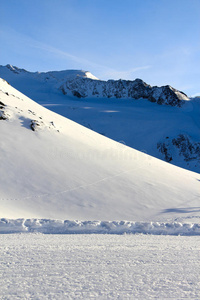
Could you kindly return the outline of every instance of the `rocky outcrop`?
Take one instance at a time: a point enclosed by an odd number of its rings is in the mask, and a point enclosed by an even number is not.
[[[200,142],[194,142],[191,137],[185,134],[180,134],[176,137],[172,138],[166,137],[165,140],[161,141],[162,142],[157,143],[157,149],[161,152],[164,157],[165,161],[170,162],[181,160],[187,164],[188,165],[193,164],[195,168],[199,168],[200,164]]]
[[[7,116],[5,112],[5,107],[6,105],[2,102],[0,100],[0,120],[7,120]]]
[[[159,104],[163,104],[180,107],[184,102],[183,100],[190,100],[184,93],[177,90],[168,85],[160,87],[154,86],[152,87],[140,79],[137,79],[133,81],[125,80],[110,80],[106,81],[96,80],[85,78],[78,77],[71,80],[67,80],[60,88],[64,94],[71,95],[80,98],[92,97],[107,98],[112,98],[147,99],[152,102],[155,102]]]
[[[15,66],[13,66],[9,64],[7,64],[6,67],[7,68],[12,72],[16,74],[20,74],[21,72],[30,73],[24,69],[21,69]]]
[[[172,143],[177,149],[178,147],[179,155],[183,156],[185,161],[198,160],[200,163],[200,142],[192,142],[190,138],[187,135],[181,134],[176,138],[172,139]]]
[[[32,131],[37,131],[47,129],[53,130],[59,132],[59,131],[55,125],[53,121],[49,122],[45,122],[41,120],[43,119],[40,117],[40,120],[31,120],[30,125],[30,129],[31,127]]]

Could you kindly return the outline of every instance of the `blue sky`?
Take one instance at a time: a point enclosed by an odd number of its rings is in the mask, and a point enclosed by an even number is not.
[[[169,84],[191,96],[200,93],[200,0],[8,0],[0,0],[0,65],[11,64],[32,71],[42,71],[72,69],[79,69],[88,70],[100,79],[131,79],[140,78],[152,85],[164,85]]]

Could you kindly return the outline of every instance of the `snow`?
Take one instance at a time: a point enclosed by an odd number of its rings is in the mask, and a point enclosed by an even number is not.
[[[0,221],[0,234],[11,233],[28,233],[33,232],[37,233],[54,234],[93,234],[91,233],[100,234],[119,234],[130,233],[134,234],[141,233],[145,234],[166,235],[200,235],[200,223],[189,223],[173,222],[169,223],[153,222],[141,222],[119,221],[80,221],[76,220],[72,221],[68,220],[37,219],[8,219],[2,218]]]
[[[85,72],[85,77],[88,78],[95,80],[99,80],[99,79],[88,71]]]
[[[165,143],[169,141],[169,151],[172,158],[171,164],[196,172],[200,173],[200,155],[197,159],[191,154],[188,160],[183,155],[179,153],[179,149],[173,145],[172,140],[177,139],[180,134],[188,137],[191,142],[191,146],[196,143],[200,143],[200,99],[192,99],[188,101],[183,101],[186,103],[181,107],[173,107],[150,102],[146,100],[116,99],[88,98],[79,100],[68,95],[63,95],[59,87],[68,79],[72,79],[78,77],[85,77],[87,73],[73,70],[43,73],[40,74],[27,72],[21,69],[18,75],[12,71],[7,67],[0,66],[0,76],[6,79],[19,90],[47,108],[84,126],[93,130],[118,142],[121,141],[126,145],[160,159],[165,160],[165,155],[159,151],[158,143]],[[162,93],[162,88],[159,88],[154,91]],[[180,97],[185,98],[184,93]],[[19,70],[15,66],[15,71]],[[178,91],[175,92],[180,96]]]
[[[117,143],[86,128],[50,111],[36,103],[13,88],[4,81],[0,79],[0,101],[5,105],[1,110],[8,114],[8,119],[0,121],[0,144],[1,178],[0,187],[1,191],[0,202],[1,207],[0,217],[11,219],[26,218],[72,220],[97,220],[114,221],[121,220],[151,222],[172,222],[180,218],[182,223],[189,218],[199,217],[200,175],[174,166],[123,145],[123,143]],[[33,121],[36,125],[35,132],[30,128]]]
[[[64,105],[64,97],[51,91],[47,92],[42,80],[39,95],[46,95],[46,105],[59,110],[65,114],[67,110],[76,119],[80,118],[82,122],[91,121],[92,126],[87,123],[88,127],[96,126],[112,117],[119,115],[108,129],[113,137],[118,131],[121,143],[116,142],[42,107],[0,79],[0,163],[1,167],[0,198],[0,299],[169,299],[199,299],[200,290],[199,264],[200,239],[199,174],[174,166],[141,152],[126,146],[126,137],[120,129],[124,123],[127,130],[131,129],[135,140],[147,140],[147,145],[152,138],[165,137],[166,133],[179,134],[181,127],[185,134],[189,131],[194,139],[199,137],[199,100],[190,101],[182,108],[163,107],[147,102],[124,103],[118,102],[109,103],[103,100],[98,103],[94,101],[76,102],[69,98]],[[25,71],[12,67],[13,71],[25,74]],[[127,120],[136,119],[136,123],[123,122]],[[155,135],[150,134],[154,127]]]
[[[179,99],[183,100],[188,101],[188,97],[184,94],[179,92],[180,91],[175,91],[175,92]]]
[[[109,299],[199,299],[200,287],[199,267],[200,263],[200,242],[199,237],[135,235],[53,235],[31,234],[16,234],[14,235],[0,235],[0,259],[0,291],[1,299]]]
[[[29,72],[23,69],[17,68],[19,67],[13,66],[8,64],[5,68],[1,66],[0,65],[1,73],[4,73],[5,71],[5,76],[9,69],[10,70],[15,74],[29,76],[31,77],[33,75],[36,79],[37,77],[39,78],[48,80],[51,79],[59,81],[60,80],[64,82],[65,81],[70,78],[70,79],[78,77],[88,78],[96,80],[98,80],[99,79],[88,71],[80,70],[67,70],[59,71],[39,72],[34,72],[36,73]],[[8,70],[5,69],[7,68]]]

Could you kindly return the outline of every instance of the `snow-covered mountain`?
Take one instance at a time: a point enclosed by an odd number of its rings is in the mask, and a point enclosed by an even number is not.
[[[5,67],[6,68],[15,74],[22,75],[25,73],[27,75],[33,76],[36,78],[38,77],[44,79],[44,80],[48,80],[53,79],[51,80],[61,81],[65,82],[66,80],[78,77],[94,79],[92,80],[98,80],[98,78],[93,75],[88,71],[78,70],[70,70],[60,71],[40,72],[35,72],[35,73],[27,71],[28,70],[18,68],[18,67],[7,64]],[[4,68],[2,65],[1,68],[3,67],[4,70]]]
[[[21,80],[27,77],[36,81],[44,81],[49,83],[56,88],[60,89],[64,95],[74,96],[78,98],[104,98],[143,99],[147,99],[152,102],[155,102],[159,104],[163,104],[180,107],[183,103],[183,100],[189,100],[186,94],[175,89],[170,86],[152,87],[144,82],[140,78],[133,81],[125,80],[113,80],[103,81],[98,79],[88,71],[75,70],[44,72],[37,72],[33,73],[10,65],[4,67],[0,65],[0,73],[1,77],[12,81],[13,74],[18,75],[18,80]]]
[[[99,80],[93,75],[89,71],[75,70],[55,71],[45,72],[28,72],[27,70],[18,68],[11,65],[7,65],[5,66],[0,66],[0,77],[3,78],[19,90],[26,94],[26,95],[31,96],[32,92],[35,93],[33,99],[37,94],[40,98],[46,94],[46,93],[55,92],[61,93],[60,88],[66,81],[71,80],[75,78],[87,78],[95,80]]]
[[[34,73],[8,65],[0,68],[0,76],[4,78],[11,84],[25,94],[44,106],[80,124],[117,141],[119,141],[131,147],[173,164],[200,173],[200,98],[189,99],[186,95],[168,86],[162,87],[152,87],[148,85],[141,80],[130,81],[118,80],[101,81],[88,72],[71,70],[66,71]]]
[[[0,150],[1,172],[0,188],[1,192],[0,199],[0,218],[45,218],[91,220],[97,219],[102,220],[120,220],[124,219],[138,221],[159,221],[192,219],[199,216],[200,176],[196,173],[179,168],[111,140],[46,109],[33,101],[12,87],[5,81],[0,79]]]

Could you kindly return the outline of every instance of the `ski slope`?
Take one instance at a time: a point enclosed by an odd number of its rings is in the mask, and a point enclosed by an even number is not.
[[[184,220],[199,217],[200,175],[174,166],[109,139],[46,109],[22,94],[1,79],[0,84],[1,117],[0,124],[0,147],[1,175],[0,188],[1,192],[0,201],[1,208],[0,213],[0,218],[36,218],[94,220],[163,221]]]

